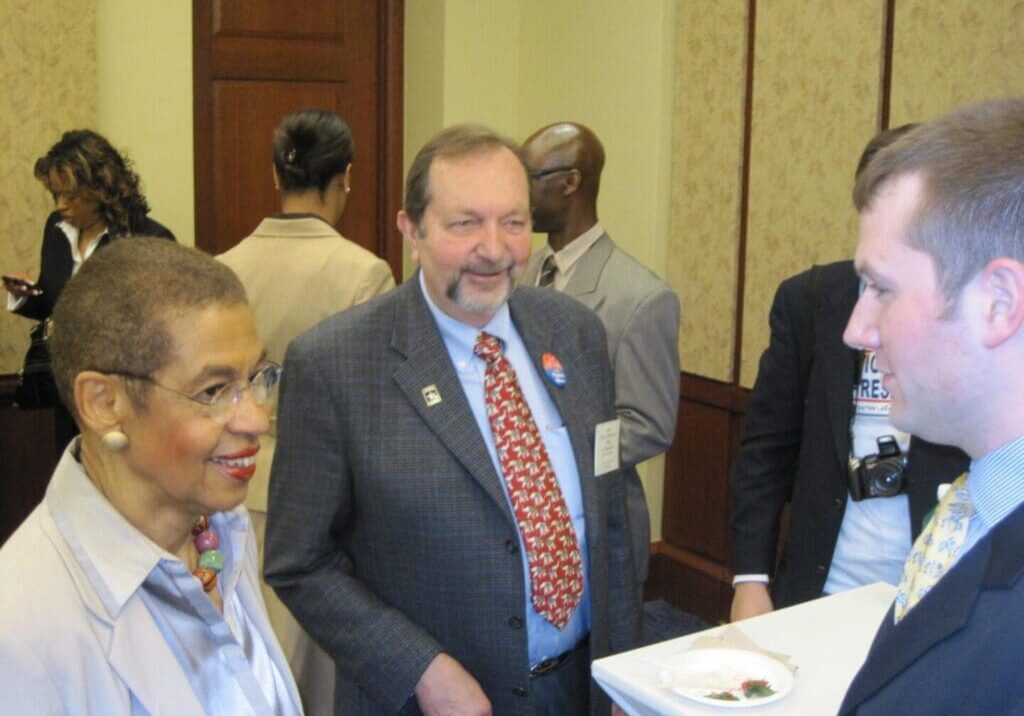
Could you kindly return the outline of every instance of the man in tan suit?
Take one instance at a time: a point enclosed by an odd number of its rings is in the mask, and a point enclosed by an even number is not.
[[[219,258],[237,273],[245,287],[269,358],[280,363],[291,340],[323,319],[393,288],[395,283],[387,263],[341,235],[333,227],[342,217],[350,188],[353,145],[348,126],[333,113],[309,109],[284,118],[274,133],[274,181],[281,193],[282,213],[263,220],[252,234]],[[331,713],[333,709],[334,662],[309,638],[269,587],[260,582],[272,624],[293,670],[307,714]],[[261,569],[270,470],[276,445],[276,404],[269,433],[261,438],[261,451],[246,502],[257,536]]]

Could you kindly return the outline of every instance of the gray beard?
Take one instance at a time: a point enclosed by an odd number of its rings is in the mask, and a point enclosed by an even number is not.
[[[468,295],[461,287],[461,279],[467,270],[461,270],[456,278],[447,285],[446,296],[467,313],[478,316],[490,316],[497,312],[508,300],[514,287],[514,283],[510,268],[502,269],[506,275],[506,288],[502,294],[494,298],[479,297],[475,298]]]

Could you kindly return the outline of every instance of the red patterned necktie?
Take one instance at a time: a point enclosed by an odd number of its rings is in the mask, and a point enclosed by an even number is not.
[[[521,390],[512,365],[503,354],[500,341],[492,335],[480,333],[473,352],[486,361],[485,386],[486,407],[499,459],[527,555],[531,579],[533,606],[536,612],[560,629],[567,624],[581,597],[582,583],[581,555],[572,523],[562,492],[552,469],[547,451]]]

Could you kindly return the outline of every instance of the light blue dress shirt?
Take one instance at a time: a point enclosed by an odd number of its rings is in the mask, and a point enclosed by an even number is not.
[[[224,611],[220,613],[214,606],[186,565],[135,529],[97,490],[76,458],[80,439],[75,439],[67,449],[49,487],[46,499],[54,520],[75,559],[109,614],[120,615],[130,599],[141,598],[207,713],[246,713],[297,716],[303,709],[292,697],[298,693],[278,645],[265,642],[255,621],[262,618],[267,635],[271,635],[264,615],[249,614],[239,596],[241,580],[248,580],[253,595],[259,596],[252,556],[246,550],[255,543],[244,507],[209,516],[218,533],[225,566],[217,579]]]
[[[590,631],[590,599],[586,536],[582,496],[578,471],[568,432],[554,402],[548,394],[521,338],[513,325],[507,303],[503,306],[482,330],[455,320],[436,306],[427,292],[421,271],[419,278],[421,291],[437,325],[490,456],[508,499],[508,488],[503,476],[486,410],[484,386],[486,362],[474,354],[473,350],[478,334],[485,331],[501,340],[505,355],[512,365],[523,393],[548,452],[551,463],[571,517],[581,552],[584,575],[584,587],[580,603],[566,626],[560,630],[534,611],[531,600],[532,594],[526,550],[519,535],[526,597],[525,611],[528,634],[529,661],[531,665],[573,649]]]
[[[847,490],[846,505],[824,590],[825,594],[833,594],[880,581],[895,585],[899,584],[905,562],[913,544],[908,497],[906,493],[888,497],[854,501]],[[877,439],[882,436],[894,436],[903,452],[909,449],[910,435],[895,428],[889,421],[891,395],[884,389],[873,352],[869,351],[863,355],[860,379],[853,389],[853,418],[851,422],[851,454],[858,458],[878,452]]]
[[[966,538],[957,560],[961,557],[983,538],[1005,518],[1024,502],[1024,492],[1021,481],[1024,468],[1024,435],[998,448],[984,457],[971,462],[967,486],[975,512],[970,520]]]

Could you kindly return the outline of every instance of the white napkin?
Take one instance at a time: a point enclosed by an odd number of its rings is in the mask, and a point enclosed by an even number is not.
[[[798,667],[792,663],[789,655],[770,651],[763,649],[758,645],[736,626],[729,626],[717,635],[700,637],[693,642],[690,649],[717,648],[731,648],[760,653],[778,661],[795,674]]]

